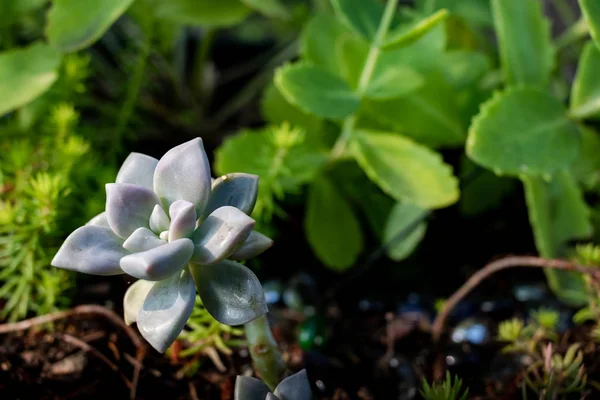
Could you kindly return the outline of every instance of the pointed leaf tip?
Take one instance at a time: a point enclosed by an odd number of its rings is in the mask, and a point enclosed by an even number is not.
[[[154,171],[159,161],[153,157],[144,154],[132,152],[124,161],[116,177],[116,183],[129,183],[144,187],[150,190],[153,190],[153,181]]]
[[[229,258],[233,260],[244,260],[252,258],[262,253],[268,249],[273,246],[274,243],[272,239],[269,238],[263,234],[255,231],[252,231],[246,240]]]
[[[175,240],[188,237],[192,234],[196,226],[197,215],[193,204],[184,200],[177,200],[171,204],[169,211],[171,218],[171,222],[169,230],[169,241]]]
[[[168,279],[157,282],[153,285],[137,315],[137,326],[142,335],[156,350],[162,353],[175,341],[189,319],[195,303],[196,295],[193,281],[188,271],[184,270],[182,274],[174,274]]]
[[[122,258],[120,262],[121,267],[125,273],[137,278],[152,281],[160,281],[165,279],[181,270],[188,262],[193,252],[194,248],[192,241],[186,238],[183,238],[143,252],[132,254]]]
[[[268,386],[260,380],[252,377],[242,376],[237,376],[235,384],[234,396],[234,400],[265,399],[269,392]]]
[[[125,183],[106,184],[107,199],[106,200],[106,213],[108,222],[115,233],[124,239],[130,236],[138,227],[149,227],[149,220],[154,208],[159,202],[158,197],[150,190],[141,186]]]
[[[166,210],[175,200],[185,200],[194,204],[196,211],[200,212],[206,203],[210,194],[211,186],[210,166],[201,139],[195,138],[168,151],[159,161],[156,167],[153,181],[154,191],[158,194]]]
[[[306,371],[303,369],[297,373],[288,377],[281,381],[273,393],[282,399],[305,400],[312,400],[312,395],[310,385]]]
[[[122,241],[110,228],[94,225],[87,225],[79,228],[69,235],[53,259],[51,265],[56,267],[94,275],[114,275],[123,273],[119,265],[120,259],[128,255],[128,251],[122,247]]]
[[[204,215],[208,215],[217,209],[223,206],[234,206],[248,215],[251,214],[256,202],[258,190],[258,176],[244,173],[232,173],[217,178],[212,185],[212,189],[208,203],[204,211]]]
[[[170,224],[170,220],[163,208],[157,204],[154,208],[150,217],[149,224],[151,230],[157,235],[164,231],[168,231]]]

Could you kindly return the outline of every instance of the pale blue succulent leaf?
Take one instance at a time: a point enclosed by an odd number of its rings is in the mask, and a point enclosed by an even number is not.
[[[124,313],[124,319],[126,324],[130,325],[135,322],[136,322],[138,313],[144,302],[149,292],[153,286],[154,282],[143,280],[138,280],[129,287],[125,293],[123,301]]]
[[[159,200],[155,193],[144,187],[132,184],[124,183],[106,184],[106,191],[107,195],[106,204],[106,214],[108,222],[113,231],[119,236],[125,239],[131,235],[135,230],[141,227],[149,228],[149,220],[155,206],[159,204]]]
[[[252,377],[242,376],[237,376],[236,379],[234,393],[234,400],[263,400],[269,394],[269,389],[267,385],[260,380]]]
[[[195,138],[168,151],[159,161],[155,170],[153,184],[154,190],[160,198],[165,209],[169,209],[170,205],[177,200],[185,200],[193,203],[198,213],[203,209],[210,195],[211,185],[210,167],[201,138]]]
[[[167,242],[159,238],[154,232],[147,228],[143,227],[137,229],[127,238],[123,244],[123,247],[133,253],[142,252],[161,246],[167,243]]]
[[[191,262],[205,265],[217,263],[227,258],[244,243],[252,231],[255,221],[240,210],[231,206],[224,206],[216,210],[207,217],[200,225],[192,235],[192,239],[194,243],[194,252]]]
[[[120,267],[119,262],[121,258],[126,256],[130,253],[122,247],[123,241],[109,228],[96,225],[86,225],[77,229],[68,236],[52,260],[51,265],[56,267],[94,275],[115,275],[124,273]]]
[[[182,273],[174,274],[170,278],[155,283],[148,293],[144,302],[137,315],[137,326],[142,336],[158,351],[162,353],[175,341],[185,326],[192,312],[196,298],[194,283],[188,271],[184,269]]]
[[[244,173],[232,173],[219,177],[214,181],[208,203],[203,212],[204,215],[208,215],[217,209],[223,206],[232,206],[239,209],[248,215],[250,215],[256,203],[258,188],[258,176]]]
[[[158,160],[150,156],[140,153],[132,152],[124,161],[116,177],[116,183],[129,183],[144,187],[150,190],[153,190],[153,179],[154,173]]]
[[[214,265],[190,265],[198,293],[207,311],[218,321],[224,324],[233,326],[247,323],[267,313],[268,311],[262,287],[257,277],[250,269],[236,262],[226,260]]]
[[[193,233],[196,226],[197,214],[193,204],[185,200],[177,200],[171,204],[169,211],[171,222],[169,229],[169,241],[175,240],[188,237]]]
[[[121,267],[124,272],[136,278],[152,281],[161,281],[181,271],[187,264],[193,252],[194,246],[190,239],[183,238],[143,252],[131,254],[121,259],[120,262]]]
[[[234,260],[244,260],[252,258],[262,253],[268,249],[273,246],[273,241],[265,235],[253,230],[248,237],[240,247],[230,255],[229,259]]]
[[[170,220],[167,214],[164,210],[161,205],[156,205],[153,210],[150,217],[149,222],[149,226],[152,231],[158,235],[162,232],[168,230],[170,225]]]
[[[306,371],[304,369],[290,376],[281,381],[274,391],[274,394],[279,397],[286,400],[312,400],[312,393]]]

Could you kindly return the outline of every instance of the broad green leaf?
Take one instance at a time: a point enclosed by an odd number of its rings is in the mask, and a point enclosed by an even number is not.
[[[261,105],[262,115],[269,123],[278,124],[288,122],[295,126],[300,126],[310,133],[315,132],[319,132],[322,128],[322,120],[312,115],[305,112],[288,102],[277,88],[271,84],[266,89],[263,94]]]
[[[108,29],[131,5],[134,0],[105,0],[92,2],[77,0],[54,0],[53,4],[48,13],[48,23],[46,31],[50,45],[63,52],[73,52],[89,46],[99,39]]]
[[[284,192],[296,192],[302,184],[311,181],[327,159],[326,155],[299,137],[290,145],[285,145],[280,137],[284,135],[293,135],[294,131],[288,131],[278,127],[268,127],[257,131],[246,130],[226,139],[216,152],[214,165],[216,172],[221,175],[236,172],[241,172],[259,175],[259,184],[258,201],[260,202],[261,196],[271,191],[275,187]]]
[[[337,57],[332,56],[338,47],[340,42],[346,38],[351,38],[356,37],[340,22],[333,16],[329,14],[317,14],[307,22],[301,36],[301,52],[303,56],[303,60],[308,63],[322,68],[335,75],[340,75],[340,64]],[[362,69],[362,65],[356,67]]]
[[[360,106],[360,100],[348,85],[341,79],[323,69],[301,63],[297,63],[280,67],[275,73],[275,83],[277,87],[288,101],[296,105],[305,111],[321,117],[341,120],[354,112]]]
[[[417,141],[432,147],[451,146],[461,146],[466,140],[466,131],[461,122],[460,111],[456,102],[457,92],[442,77],[435,75],[428,78],[423,86],[408,96],[402,98],[384,101],[377,101],[373,100],[365,102],[365,111],[372,118],[396,131]]]
[[[52,48],[41,43],[36,43],[30,46],[0,53],[0,94],[0,116],[32,101],[50,88],[57,78],[57,72],[60,62],[60,55]]]
[[[566,171],[561,171],[548,183],[541,178],[529,176],[522,176],[529,213],[529,218],[533,231],[537,249],[542,257],[550,258],[565,257],[568,243],[572,240],[589,238],[592,233],[592,227],[590,221],[591,213],[584,200],[581,192],[572,176]],[[581,305],[587,303],[587,297],[583,277],[576,273],[546,269],[545,272],[550,286],[555,293],[564,301],[574,305]]]
[[[577,157],[580,147],[580,137],[577,127],[570,122],[560,101],[544,91],[533,88],[520,87],[508,90],[495,96],[483,105],[480,112],[474,119],[470,129],[467,144],[467,153],[470,158],[479,164],[500,174],[518,175],[523,174],[550,175],[569,166]]]
[[[491,0],[495,28],[499,43],[500,55],[505,81],[507,85],[526,84],[545,86],[548,82],[554,61],[549,21],[543,16],[542,3],[538,0]]]
[[[596,187],[600,184],[600,138],[599,133],[589,128],[583,127],[581,129],[581,152],[571,167],[571,171],[576,180],[582,184],[586,189],[590,190]]]
[[[389,65],[393,66],[404,65],[409,66],[423,74],[427,74],[438,71],[442,62],[442,58],[446,51],[447,39],[446,33],[443,25],[437,25],[430,30],[416,41],[403,47],[391,49],[381,51],[377,65]]]
[[[387,68],[376,68],[372,78],[365,92],[365,96],[370,99],[377,100],[385,100],[403,97],[415,91],[424,84],[424,80],[423,76],[413,69],[406,66],[398,66],[394,67],[390,66]]]
[[[242,21],[251,13],[251,9],[249,8],[239,0],[170,0],[166,1],[162,0],[154,0],[153,8],[156,16],[160,18],[164,18],[182,24],[209,26],[230,26]]]
[[[579,0],[580,7],[589,27],[591,35],[599,49],[600,47],[600,3],[596,0]]]
[[[251,8],[256,10],[261,13],[269,17],[285,19],[290,17],[289,13],[284,4],[279,0],[242,0],[242,2]]]
[[[386,251],[389,257],[396,261],[401,261],[410,255],[422,240],[425,234],[427,226],[426,222],[422,222],[417,225],[410,232],[406,233],[407,230],[427,213],[427,211],[415,205],[402,203],[397,203],[392,209],[387,220],[384,231],[383,244],[387,246]]]
[[[368,40],[373,41],[383,14],[383,6],[374,0],[332,0],[333,7],[344,23],[351,29]]]
[[[571,93],[570,116],[579,119],[584,119],[591,118],[596,119],[600,118],[600,49],[590,42],[584,47],[579,61],[577,73],[574,80]]]
[[[352,153],[365,173],[385,192],[398,201],[402,201],[425,208],[441,208],[455,203],[459,198],[458,180],[453,176],[451,167],[444,163],[439,154],[402,136],[393,133],[369,131],[358,131],[353,133],[351,144]]]
[[[352,266],[355,262],[363,247],[363,240],[360,225],[351,207],[330,180],[324,176],[319,176],[310,186],[308,195],[305,228],[308,240],[315,254],[322,260],[325,265],[337,270],[342,271]]]
[[[387,49],[401,47],[413,42],[419,39],[427,33],[438,24],[444,21],[448,15],[448,11],[444,9],[445,10],[440,10],[429,16],[412,21],[408,23],[402,24],[390,32],[388,34],[383,44],[382,48]]]
[[[492,172],[476,165],[465,156],[461,159],[461,173],[460,177],[463,184],[461,188],[461,197],[459,203],[460,210],[463,214],[471,216],[496,208],[501,205],[506,196],[515,188],[517,180],[498,176]]]

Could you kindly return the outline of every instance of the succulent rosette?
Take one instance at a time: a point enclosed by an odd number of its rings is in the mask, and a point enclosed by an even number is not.
[[[115,183],[106,184],[106,210],[69,235],[52,261],[52,266],[95,275],[115,275],[125,273],[138,279],[127,291],[124,298],[125,321],[129,324],[136,322],[143,337],[158,351],[163,352],[172,344],[184,327],[193,309],[197,292],[209,313],[220,322],[230,325],[244,324],[266,313],[267,309],[262,288],[256,276],[245,265],[235,262],[259,255],[273,244],[269,238],[253,230],[254,220],[249,216],[255,205],[258,187],[258,176],[239,173],[231,174],[212,180],[209,163],[201,139],[197,138],[169,150],[160,160],[140,153],[131,153],[120,168]]]
[[[260,380],[252,377],[244,376],[238,376],[236,380],[234,400],[312,400],[312,394],[306,371],[302,370],[282,380],[272,393],[268,386]]]

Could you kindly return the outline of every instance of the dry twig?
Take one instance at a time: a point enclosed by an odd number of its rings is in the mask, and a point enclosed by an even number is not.
[[[547,259],[531,256],[508,256],[489,263],[470,277],[444,304],[433,323],[432,332],[433,341],[437,342],[440,340],[446,319],[456,305],[484,280],[499,271],[510,268],[517,267],[550,268],[559,270],[577,272],[588,275],[600,282],[600,269],[581,265],[569,261],[554,259]]]

